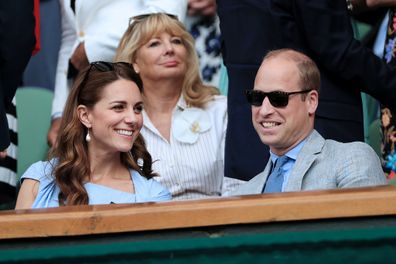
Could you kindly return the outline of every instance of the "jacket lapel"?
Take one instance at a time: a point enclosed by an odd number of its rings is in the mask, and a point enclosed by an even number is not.
[[[294,165],[290,175],[286,186],[284,190],[288,192],[293,191],[302,191],[302,183],[305,176],[310,167],[311,167],[317,156],[322,150],[325,143],[325,139],[314,129],[311,134],[308,136],[307,140],[302,148],[300,152],[297,156],[297,159]]]
[[[271,170],[272,166],[272,161],[270,157],[265,168],[263,172],[258,175],[258,181],[255,183],[257,184],[256,186],[260,189],[258,190],[261,194],[262,193],[266,182]]]

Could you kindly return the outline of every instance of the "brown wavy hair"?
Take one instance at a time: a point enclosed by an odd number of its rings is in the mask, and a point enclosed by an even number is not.
[[[135,62],[137,53],[140,48],[152,38],[163,32],[166,32],[174,36],[180,37],[187,51],[188,56],[186,64],[187,68],[182,89],[182,93],[186,101],[187,105],[202,108],[206,105],[206,103],[212,100],[214,96],[219,94],[219,90],[217,88],[203,84],[202,80],[199,73],[199,62],[195,48],[195,42],[192,36],[185,28],[183,24],[174,17],[172,17],[164,13],[157,13],[153,14],[132,18],[134,22],[130,24],[123,36],[117,49],[114,61],[121,61],[131,63]]]
[[[91,168],[88,153],[88,148],[85,138],[88,129],[80,122],[77,111],[78,105],[83,105],[91,109],[101,98],[104,87],[120,79],[133,81],[138,87],[141,93],[143,89],[142,82],[138,74],[136,74],[131,65],[124,63],[108,63],[112,68],[106,71],[101,70],[91,63],[88,67],[79,74],[69,94],[63,114],[56,145],[50,153],[50,157],[58,159],[53,171],[53,175],[60,190],[59,197],[59,206],[89,204],[89,198],[86,190],[83,185],[90,177]],[[157,175],[152,170],[152,160],[151,156],[147,150],[143,137],[139,134],[130,152],[123,152],[120,156],[122,164],[137,171],[141,175],[147,178],[150,178]]]

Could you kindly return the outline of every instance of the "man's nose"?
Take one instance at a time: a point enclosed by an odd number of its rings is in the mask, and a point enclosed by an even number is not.
[[[262,114],[265,115],[273,112],[274,111],[274,107],[271,104],[268,98],[269,97],[265,97],[263,101],[259,111],[261,115]]]

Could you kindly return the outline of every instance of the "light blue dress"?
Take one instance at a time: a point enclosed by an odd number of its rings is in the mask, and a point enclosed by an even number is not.
[[[152,179],[148,179],[142,176],[136,171],[131,169],[130,173],[135,189],[135,193],[125,192],[101,185],[89,182],[84,184],[84,186],[87,191],[90,205],[99,204],[108,204],[113,203],[117,204],[122,203],[132,203],[153,202],[169,200],[171,199],[171,195],[169,191],[159,183]],[[54,178],[52,175],[52,171],[57,162],[55,158],[50,161],[40,161],[32,164],[22,176],[21,179],[33,179],[40,182],[37,196],[31,208],[40,208],[57,207],[59,206],[58,197],[60,190],[56,183]]]

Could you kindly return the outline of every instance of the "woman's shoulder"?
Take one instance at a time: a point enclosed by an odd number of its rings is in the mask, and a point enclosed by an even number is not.
[[[52,179],[52,172],[55,166],[56,166],[57,161],[56,159],[52,159],[48,161],[40,161],[36,162],[29,166],[27,170],[25,171],[21,177],[21,179],[25,179],[27,178],[35,180],[42,182],[43,181],[47,181]]]
[[[31,179],[39,182],[38,192],[33,204],[32,203],[32,208],[42,208],[55,207],[59,206],[57,198],[58,197],[59,189],[56,184],[52,173],[57,163],[57,159],[53,159],[49,161],[40,161],[35,163],[30,166],[22,176],[20,180],[27,179]]]
[[[136,171],[132,169],[131,168],[131,173],[135,189],[136,194],[140,195],[141,196],[145,196],[152,201],[158,201],[169,200],[171,199],[171,195],[169,191],[161,184],[153,178],[149,179],[141,175]]]
[[[215,95],[212,100],[207,103],[205,110],[211,117],[213,120],[213,118],[220,121],[227,117],[227,97],[222,95]]]
[[[208,111],[209,112],[215,112],[219,111],[226,112],[227,110],[227,97],[223,95],[214,95],[210,101],[208,101],[206,105],[204,110]]]
[[[227,97],[223,95],[216,95],[214,96],[213,97],[213,101],[212,99],[211,103],[217,105],[223,105],[221,106],[225,105],[226,107],[227,103]]]

